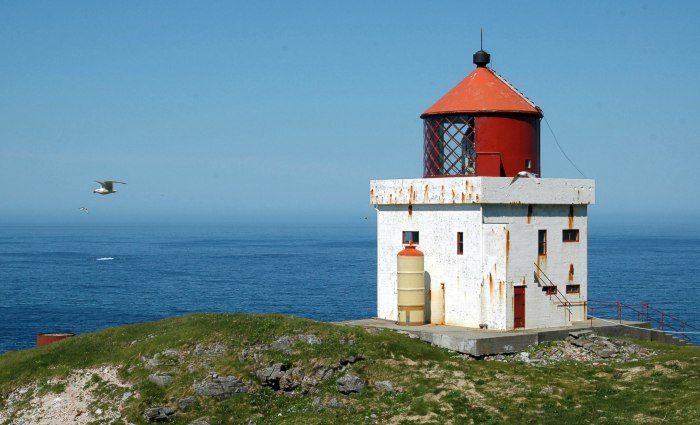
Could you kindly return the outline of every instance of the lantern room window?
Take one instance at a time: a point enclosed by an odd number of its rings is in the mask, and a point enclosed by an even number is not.
[[[457,176],[472,175],[476,174],[475,163],[475,142],[474,117],[469,115],[444,115],[424,118],[424,177],[445,176]]]

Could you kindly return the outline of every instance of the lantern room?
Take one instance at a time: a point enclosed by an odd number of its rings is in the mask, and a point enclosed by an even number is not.
[[[540,121],[543,116],[541,109],[518,91],[502,77],[486,65],[490,62],[490,54],[480,49],[472,58],[477,68],[420,116],[424,121],[424,177],[463,176],[481,176],[512,177],[523,170],[540,176]]]

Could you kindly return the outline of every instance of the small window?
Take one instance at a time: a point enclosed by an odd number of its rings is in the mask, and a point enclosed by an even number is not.
[[[539,230],[538,233],[538,255],[542,256],[546,256],[547,254],[547,231],[545,230]]]
[[[463,240],[463,232],[457,232],[457,255],[463,255],[464,251]]]
[[[580,294],[580,285],[576,284],[571,284],[573,285],[566,285],[566,293],[569,294]]]
[[[419,243],[419,232],[417,231],[403,231],[403,244],[409,245],[408,244],[418,245]]]
[[[526,159],[525,162],[525,168],[528,169],[532,168],[532,161],[530,159]]]
[[[578,242],[579,240],[579,230],[577,229],[564,229],[563,232],[563,242]]]
[[[556,295],[557,293],[557,287],[555,286],[544,286],[543,288],[542,286],[542,291],[546,293],[546,295]]]

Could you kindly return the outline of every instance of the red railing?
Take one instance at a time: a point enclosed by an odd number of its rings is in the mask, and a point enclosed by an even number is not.
[[[693,333],[700,332],[699,329],[676,317],[662,311],[654,308],[649,303],[629,304],[618,301],[604,300],[588,300],[588,310],[589,316],[597,317],[606,316],[611,319],[621,322],[623,320],[634,320],[644,322],[649,322],[653,328],[668,332],[673,332],[673,335],[688,342],[693,342],[687,333]],[[613,312],[613,317],[610,317],[610,312]]]

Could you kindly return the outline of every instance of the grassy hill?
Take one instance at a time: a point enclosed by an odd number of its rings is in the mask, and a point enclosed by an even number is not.
[[[279,315],[195,314],[149,323],[112,328],[71,338],[42,348],[6,353],[0,356],[0,424],[42,423],[149,423],[149,417],[177,424],[297,424],[432,423],[436,424],[533,423],[700,423],[700,348],[639,343],[657,352],[652,357],[625,362],[561,362],[538,367],[524,363],[473,360],[390,331],[373,331]],[[347,394],[340,391],[337,382],[341,379],[357,386]]]

